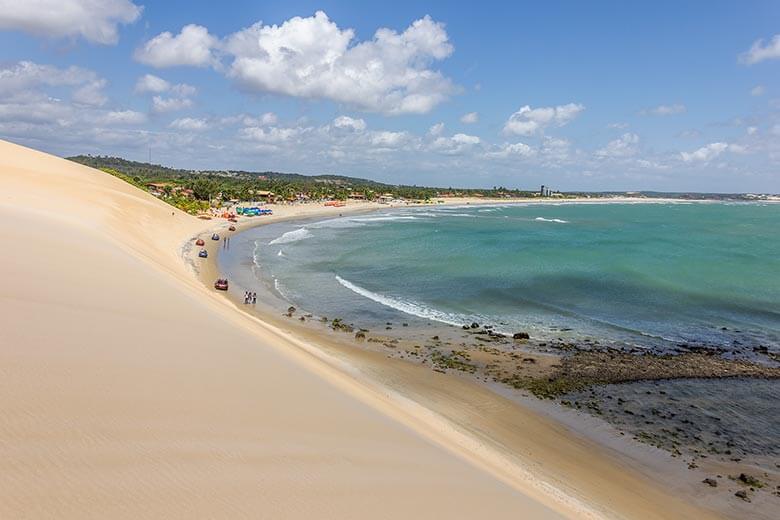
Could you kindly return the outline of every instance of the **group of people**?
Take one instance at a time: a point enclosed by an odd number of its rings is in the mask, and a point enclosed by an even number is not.
[[[245,295],[244,302],[246,304],[255,304],[256,302],[256,294],[255,292],[245,291]]]

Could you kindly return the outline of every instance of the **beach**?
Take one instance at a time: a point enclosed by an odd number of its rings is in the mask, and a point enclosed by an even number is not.
[[[0,515],[11,518],[266,517],[390,518],[435,516],[464,519],[487,514],[496,518],[699,518],[752,515],[747,504],[726,500],[659,461],[663,453],[650,447],[629,459],[625,450],[597,443],[530,407],[524,407],[466,379],[430,370],[345,343],[279,315],[255,312],[213,290],[220,242],[208,240],[211,233],[227,233],[226,220],[198,220],[107,174],[0,140],[0,239],[4,242],[3,269],[9,275],[0,292],[0,356],[3,369],[2,418],[0,429]],[[238,231],[260,223],[370,211],[378,205],[363,203],[335,209],[316,205],[274,206],[274,216],[239,222]],[[202,262],[192,241],[204,236],[210,256]]]
[[[278,326],[332,357],[331,362],[347,365],[369,385],[377,385],[399,396],[403,402],[423,406],[427,413],[432,412],[463,437],[463,441],[498,461],[511,471],[510,479],[531,482],[540,487],[589,502],[610,503],[610,508],[599,511],[607,516],[638,515],[636,507],[646,507],[640,516],[651,515],[658,502],[652,499],[643,505],[634,501],[622,503],[614,498],[622,496],[631,486],[644,489],[645,496],[652,497],[654,492],[677,494],[702,505],[735,515],[744,514],[743,505],[702,486],[700,482],[708,473],[693,472],[680,461],[675,461],[666,453],[619,438],[614,431],[606,432],[603,424],[573,416],[550,415],[549,410],[527,401],[525,407],[518,406],[517,400],[500,397],[501,389],[494,388],[490,390],[456,374],[441,375],[403,360],[404,348],[389,345],[396,353],[352,339],[352,334],[334,333],[305,311],[297,310],[287,317],[280,308],[262,304],[245,306],[240,298],[241,286],[228,295],[238,309]],[[231,236],[230,248],[235,247],[235,233],[227,233],[219,243],[206,240],[210,260],[192,259],[202,281],[206,285],[225,273],[218,270],[216,260],[227,236]],[[295,220],[292,229],[335,215],[326,208],[298,212],[281,207],[282,213],[261,222],[268,224],[285,220]],[[339,209],[342,215],[366,213],[366,206],[357,205]],[[586,458],[598,470],[584,473],[578,463]],[[481,203],[471,200],[454,203],[459,205]],[[769,505],[768,497],[759,497],[759,503]],[[271,293],[263,290],[259,298],[272,297]],[[374,207],[384,215],[387,207]],[[496,204],[500,201],[480,201],[486,204]],[[254,221],[243,226],[258,225]],[[675,502],[670,508],[680,507]],[[472,444],[476,439],[478,448]]]

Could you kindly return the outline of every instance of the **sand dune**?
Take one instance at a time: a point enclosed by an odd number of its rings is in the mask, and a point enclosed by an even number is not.
[[[392,410],[358,390],[347,380],[270,334],[263,336],[226,304],[212,297],[187,271],[179,253],[182,243],[209,224],[184,214],[113,177],[58,158],[0,141],[0,233],[3,280],[0,288],[0,518],[288,518],[476,517],[549,518],[576,513],[542,495],[520,492],[393,419]]]

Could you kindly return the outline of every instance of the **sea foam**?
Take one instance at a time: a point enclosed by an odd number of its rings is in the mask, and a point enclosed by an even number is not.
[[[452,313],[445,312],[431,308],[419,303],[376,293],[355,284],[336,275],[336,279],[341,285],[355,293],[380,304],[408,314],[422,318],[458,326],[471,322],[481,317],[467,317]]]
[[[542,217],[538,217],[534,219],[537,221],[548,222],[561,223],[563,224],[568,223],[570,222],[562,219],[552,218],[554,219],[549,219]]]
[[[305,228],[299,228],[299,229],[292,231],[287,232],[273,240],[269,242],[269,245],[291,243],[295,242],[309,238],[313,236],[309,230]]]

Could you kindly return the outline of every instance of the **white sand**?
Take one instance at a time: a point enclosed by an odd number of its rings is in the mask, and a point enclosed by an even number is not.
[[[351,390],[348,380],[334,385],[334,374],[297,354],[288,354],[281,338],[260,335],[227,307],[208,295],[186,271],[178,252],[184,240],[210,223],[191,218],[113,177],[79,165],[0,141],[0,233],[3,280],[0,289],[0,517],[5,518],[291,518],[470,517],[557,517],[544,501],[526,496],[387,417],[378,402]]]

